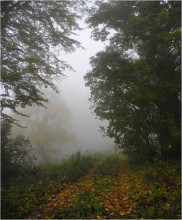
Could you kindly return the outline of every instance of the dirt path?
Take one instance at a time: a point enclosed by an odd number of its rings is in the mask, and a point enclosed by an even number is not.
[[[70,206],[78,195],[85,190],[89,190],[92,188],[93,188],[92,176],[94,172],[97,168],[97,166],[101,164],[103,160],[102,160],[94,166],[89,172],[88,174],[78,180],[78,181],[68,185],[64,190],[57,194],[50,195],[48,198],[48,202],[45,204],[43,204],[40,206],[38,211],[32,213],[27,219],[37,219],[35,218],[44,219],[50,219],[52,214],[52,213],[56,213],[60,208],[65,209]]]
[[[31,216],[27,217],[31,219],[38,218],[48,219],[51,217],[52,213],[57,212],[57,210],[61,208],[65,208],[69,206],[69,204],[73,202],[76,196],[80,194],[81,190],[82,191],[87,187],[91,186],[92,183],[90,175],[87,175],[79,180],[78,182],[68,185],[69,186],[56,195],[51,195],[48,200],[48,203],[44,204],[40,206],[38,211],[34,213],[33,212]]]
[[[170,216],[170,210],[176,210],[169,202],[173,198],[173,194],[175,186],[171,185],[168,187],[165,182],[158,183],[157,188],[143,181],[144,179],[145,170],[143,169],[136,171],[130,168],[125,164],[118,164],[112,171],[115,175],[105,175],[97,176],[96,174],[103,170],[98,167],[102,162],[95,165],[86,175],[75,182],[67,186],[64,190],[57,194],[49,195],[47,203],[41,205],[37,211],[31,214],[28,218],[31,219],[52,219],[56,218],[69,219],[83,219],[87,218],[94,219],[96,218],[101,219],[132,219],[143,218],[143,215],[147,216],[150,215],[158,218],[162,210],[166,216]],[[166,195],[171,196],[168,202]],[[174,178],[175,183],[178,182]]]
[[[119,168],[115,177],[105,177],[94,180],[93,174],[97,168],[98,164],[91,169],[89,173],[80,179],[76,182],[69,185],[61,192],[55,195],[50,195],[47,203],[40,206],[38,211],[31,214],[27,219],[34,219],[38,218],[43,219],[47,219],[54,218],[52,213],[57,213],[60,209],[65,210],[72,204],[74,203],[75,198],[79,196],[82,192],[86,191],[93,192],[95,197],[99,202],[99,204],[103,206],[105,210],[105,216],[95,216],[98,218],[111,218],[114,216],[122,217],[131,213],[134,213],[134,210],[136,203],[130,196],[134,186],[136,190],[137,189],[141,189],[142,186],[140,181],[135,181],[139,178],[132,175],[132,179],[129,171],[127,167],[123,166]]]

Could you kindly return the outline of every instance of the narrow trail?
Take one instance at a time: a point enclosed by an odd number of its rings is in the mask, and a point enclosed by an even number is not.
[[[167,195],[171,195],[171,201],[175,186],[175,184],[168,186],[166,182],[158,182],[156,187],[146,183],[144,180],[145,176],[145,169],[141,169],[137,170],[133,169],[124,163],[115,163],[115,166],[111,167],[112,162],[106,167],[105,161],[103,173],[110,167],[112,174],[102,173],[103,163],[104,158],[92,167],[87,174],[75,182],[70,184],[63,190],[57,194],[53,194],[48,197],[47,203],[42,204],[39,208],[28,217],[28,219],[83,219],[92,219],[132,219],[143,218],[143,212],[145,212],[146,208],[152,210],[153,214],[157,219],[160,214],[160,207],[164,207],[163,208],[169,217],[170,209],[173,210],[176,208],[171,206],[165,196]],[[171,180],[180,185],[180,178],[175,178]]]
[[[127,167],[122,165],[122,167],[118,167],[116,176],[112,178],[106,177],[95,180],[93,177],[93,175],[97,168],[102,162],[102,160],[91,169],[88,174],[78,180],[78,181],[68,185],[64,190],[57,194],[49,195],[47,204],[42,204],[39,208],[39,210],[31,214],[27,219],[37,219],[35,218],[44,219],[50,219],[53,214],[58,212],[61,208],[63,210],[68,208],[72,204],[73,204],[76,197],[80,195],[84,191],[90,191],[94,193],[95,197],[104,208],[106,215],[104,216],[95,216],[98,218],[104,218],[109,217],[111,218],[117,214],[119,216],[123,216],[129,214],[133,211],[136,204],[130,197],[130,193],[133,189],[133,187],[138,188],[138,189],[145,186],[142,186],[140,181],[136,183],[137,178],[133,176],[131,182],[131,176],[129,171]]]
[[[104,158],[101,160],[95,165],[90,170],[86,175],[82,177],[77,181],[68,185],[66,188],[59,193],[55,195],[55,194],[49,196],[48,198],[48,202],[45,204],[43,204],[40,206],[38,211],[34,212],[29,216],[28,215],[27,219],[34,219],[39,218],[44,219],[48,219],[51,217],[52,213],[57,212],[59,208],[66,209],[70,205],[81,192],[85,190],[89,190],[93,188],[92,176],[96,169],[97,169],[98,165],[100,165],[104,159]]]
[[[92,176],[88,175],[80,179],[78,182],[68,185],[69,186],[56,195],[51,195],[48,200],[48,203],[44,204],[43,204],[39,207],[39,211],[32,213],[32,215],[28,217],[28,219],[41,218],[45,219],[49,219],[50,218],[52,213],[56,212],[60,207],[62,208],[66,208],[74,201],[75,197],[79,195],[86,187],[91,187],[92,181],[91,182],[91,177]]]

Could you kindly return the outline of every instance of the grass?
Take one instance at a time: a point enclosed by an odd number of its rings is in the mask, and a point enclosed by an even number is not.
[[[82,155],[78,152],[67,160],[59,163],[44,165],[38,167],[34,170],[29,171],[26,175],[11,179],[2,184],[2,218],[7,219],[14,218],[21,219],[19,218],[62,219],[106,219],[138,219],[142,218],[153,219],[163,218],[164,219],[181,219],[181,194],[180,161],[159,161],[158,163],[139,166],[132,165],[125,159],[121,155],[115,154],[104,156]]]
[[[43,165],[38,166],[32,170],[27,170],[27,172],[23,175],[11,178],[2,183],[2,190],[1,194],[2,198],[2,217],[6,219],[15,218],[24,218],[32,212],[36,210],[41,204],[47,201],[49,195],[58,193],[65,188],[69,184],[76,181],[81,177],[85,175],[93,166],[97,159],[98,158],[90,155],[83,155],[78,151],[67,160],[58,163]]]

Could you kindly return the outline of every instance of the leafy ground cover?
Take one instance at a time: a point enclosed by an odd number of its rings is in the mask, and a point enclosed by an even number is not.
[[[125,219],[152,218],[181,219],[181,194],[180,161],[167,162],[163,161],[153,164],[134,166],[130,164],[121,156],[116,154],[103,157],[85,156],[78,154],[64,164],[44,166],[44,169],[47,173],[49,169],[52,176],[47,174],[38,178],[39,182],[33,185],[23,185],[26,180],[22,179],[20,185],[14,182],[5,188],[3,195],[8,195],[6,198],[2,197],[2,212],[5,218],[25,218],[33,219],[37,218],[44,219],[92,219],[96,218],[101,219]],[[82,165],[77,165],[80,159]],[[68,170],[72,167],[72,172]],[[62,169],[62,175],[60,172]]]
[[[90,155],[82,155],[79,151],[73,155],[67,160],[59,162],[53,164],[41,165],[36,167],[32,170],[28,170],[23,174],[19,176],[10,178],[2,181],[1,192],[1,210],[2,218],[9,219],[18,219],[25,218],[32,212],[38,209],[40,205],[47,202],[50,195],[55,194],[61,191],[65,188],[71,183],[77,181],[81,177],[85,175],[88,171],[94,165],[96,160],[98,160],[99,156],[95,157]]]

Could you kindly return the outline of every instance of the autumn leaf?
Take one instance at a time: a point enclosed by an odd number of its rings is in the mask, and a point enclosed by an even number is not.
[[[120,214],[122,216],[126,214],[124,211],[121,211]]]
[[[127,198],[129,197],[124,197],[123,199],[124,201],[129,199]]]

